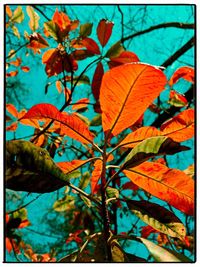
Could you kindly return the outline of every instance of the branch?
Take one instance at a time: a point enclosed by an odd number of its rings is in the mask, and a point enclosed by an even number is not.
[[[45,13],[41,10],[39,9],[41,8],[39,8],[34,4],[29,5],[31,6],[39,12],[49,21],[51,19],[47,17]]]
[[[153,26],[145,30],[137,32],[121,39],[121,41],[122,43],[127,40],[131,39],[137,36],[139,36],[152,31],[163,28],[168,28],[173,27],[183,29],[194,29],[194,24],[190,24],[177,22],[170,22],[168,23],[164,23]]]

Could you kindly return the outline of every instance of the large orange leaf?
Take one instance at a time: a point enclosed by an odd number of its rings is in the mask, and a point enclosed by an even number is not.
[[[54,106],[50,104],[42,103],[43,104],[38,104],[32,107],[21,119],[51,119],[61,123],[61,130],[60,134],[64,134],[78,141],[86,144],[91,143],[92,143],[94,136],[89,130],[87,125],[80,119],[75,115],[74,114],[62,113]]]
[[[102,82],[100,90],[100,102],[102,113],[102,120],[103,128],[105,133],[112,133],[113,136],[115,136],[136,122],[148,107],[159,95],[162,90],[163,90],[166,83],[166,78],[162,71],[155,67],[146,64],[140,63],[133,63],[131,64],[126,64],[112,69],[105,73]]]
[[[126,176],[131,179],[132,182],[149,193],[158,198],[165,201],[176,208],[189,215],[193,215],[194,209],[194,181],[191,177],[187,176],[184,172],[176,169],[171,169],[166,166],[165,165],[153,162],[144,162],[138,166],[130,169],[123,171]]]
[[[193,83],[194,81],[194,69],[190,67],[186,66],[182,67],[180,67],[180,68],[176,70],[172,76],[169,81],[169,85],[172,86],[176,83],[177,83],[180,78],[182,78],[188,81]]]
[[[106,45],[112,33],[112,30],[114,23],[110,21],[103,19],[99,22],[99,23],[97,27],[97,35],[100,42],[103,48]]]
[[[187,109],[180,113],[176,116],[162,124],[160,129],[161,129],[163,135],[170,137],[175,141],[180,142],[185,141],[193,137],[194,135],[194,110],[192,109]]]

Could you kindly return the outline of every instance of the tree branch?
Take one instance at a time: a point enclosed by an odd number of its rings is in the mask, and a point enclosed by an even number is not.
[[[183,29],[194,29],[194,24],[190,24],[177,22],[171,22],[167,23],[164,23],[153,26],[145,30],[137,32],[121,39],[122,44],[123,42],[133,38],[137,36],[144,35],[142,34],[148,33],[155,30],[163,28],[168,28],[173,27]]]

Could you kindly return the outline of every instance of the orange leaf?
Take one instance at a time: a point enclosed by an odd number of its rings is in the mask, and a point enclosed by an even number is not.
[[[10,125],[6,127],[6,131],[16,131],[17,127],[18,127],[17,122],[15,122]]]
[[[21,69],[22,70],[25,72],[29,72],[30,70],[30,68],[26,66],[22,66]]]
[[[169,104],[170,104],[177,107],[182,107],[187,106],[188,102],[186,98],[184,97],[185,96],[179,93],[174,90],[172,90],[170,91],[169,102],[168,100]]]
[[[63,92],[62,91],[62,85],[61,81],[57,80],[56,83],[56,87],[59,93]]]
[[[9,5],[6,5],[6,15],[7,13],[8,17],[12,17],[12,10],[11,10]]]
[[[193,215],[194,209],[194,181],[191,177],[187,176],[184,172],[176,169],[171,169],[166,166],[162,164],[151,162],[144,162],[138,166],[130,169],[123,171],[126,176],[131,179],[132,182],[149,193],[158,198],[165,201],[176,208],[189,215]]]
[[[98,159],[100,160],[96,160],[94,164],[94,169],[92,173],[91,182],[91,190],[92,194],[98,193],[97,192],[97,185],[99,180],[101,176],[102,168],[103,164],[102,160]]]
[[[72,172],[77,169],[81,167],[86,163],[90,161],[90,158],[88,161],[88,159],[86,160],[73,160],[70,162],[58,162],[57,164],[60,169],[65,173],[69,173]]]
[[[126,64],[112,69],[105,73],[102,82],[100,90],[100,102],[102,113],[102,120],[103,128],[105,133],[111,133],[115,136],[136,122],[148,107],[152,103],[154,99],[158,97],[162,90],[163,90],[166,83],[166,78],[162,71],[155,67],[146,64],[140,63],[134,63],[130,64]]]
[[[13,117],[18,118],[18,112],[16,108],[13,104],[6,104],[6,108],[7,110]]]
[[[132,53],[134,52],[127,51],[123,51],[118,57],[114,57],[110,58],[110,61],[108,63],[109,67],[111,68],[124,64],[128,63],[137,62],[139,61],[139,59],[136,54]]]
[[[154,127],[148,126],[150,127],[147,126],[143,127],[142,127],[133,132],[129,134],[123,139],[119,145],[124,147],[131,148],[135,147],[137,144],[141,142],[145,139],[150,137],[162,135],[161,131],[160,131]]]
[[[77,110],[84,109],[88,106],[89,100],[88,98],[84,98],[79,100],[72,106],[72,110]]]
[[[30,42],[27,46],[28,48],[33,49],[34,53],[40,53],[40,49],[43,48],[45,48],[49,46],[46,40],[38,33],[34,33],[30,35],[29,38]]]
[[[172,76],[169,81],[169,85],[172,86],[176,83],[177,83],[180,78],[182,78],[188,81],[193,83],[194,81],[194,69],[190,67],[184,66],[186,67],[181,67],[175,71],[173,75]]]
[[[103,66],[101,62],[100,61],[97,65],[93,78],[92,83],[92,92],[96,101],[100,100],[99,99],[100,89],[103,76],[104,72]]]
[[[21,65],[22,61],[20,58],[18,58],[14,61],[9,62],[9,64],[13,65],[17,67]]]
[[[69,31],[70,30],[71,22],[69,18],[65,13],[57,11],[59,10],[57,8],[53,16],[53,18],[52,20],[56,23],[61,31],[67,31],[65,30]]]
[[[23,220],[18,227],[18,228],[22,228],[26,227],[30,225],[30,221],[26,219],[27,220]]]
[[[99,22],[99,23],[97,27],[97,35],[100,42],[103,48],[106,45],[112,33],[112,30],[114,23],[110,21],[103,19]]]
[[[54,106],[50,104],[49,104],[41,103],[43,104],[38,104],[34,106],[26,113],[22,119],[52,119],[60,123],[61,123],[61,129],[60,134],[62,135],[63,134],[67,135],[72,138],[85,144],[92,143],[94,136],[89,130],[87,125],[80,119],[75,115],[73,114],[62,113]]]
[[[6,73],[6,77],[13,77],[17,75],[18,74],[18,70],[14,71],[12,71],[8,73]]]
[[[6,248],[9,253],[14,249],[15,253],[19,254],[20,250],[19,252],[19,247],[15,241],[14,239],[9,239],[11,238],[6,237],[6,245],[5,243]]]
[[[176,116],[162,124],[160,129],[161,129],[163,135],[170,137],[175,141],[180,142],[186,141],[194,136],[194,110],[192,109],[187,109],[180,113]]]

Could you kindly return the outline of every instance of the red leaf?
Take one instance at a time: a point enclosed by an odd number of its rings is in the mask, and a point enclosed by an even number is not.
[[[55,22],[58,26],[61,32],[64,31],[65,31],[66,34],[70,29],[71,27],[71,22],[69,18],[65,13],[57,11],[59,10],[57,8],[53,16],[53,22]]]
[[[171,119],[162,124],[160,129],[161,129],[163,135],[170,137],[175,141],[180,142],[186,141],[194,136],[194,110],[192,109],[187,109],[177,115]]]
[[[152,66],[146,64],[140,63],[134,63],[130,64],[125,64],[112,69],[105,73],[102,82],[100,90],[100,102],[102,113],[102,119],[103,129],[105,133],[115,136],[120,133],[125,129],[129,127],[136,122],[148,107],[153,101],[161,92],[163,90],[166,83],[166,78],[162,71]]]
[[[14,71],[12,71],[8,73],[6,73],[6,77],[14,77],[18,74],[18,70]]]
[[[6,127],[6,131],[16,131],[16,130],[18,126],[17,122],[15,122],[10,125]]]
[[[131,179],[132,182],[149,193],[158,198],[165,201],[176,208],[189,215],[193,215],[194,211],[194,181],[191,177],[187,176],[184,172],[176,169],[171,169],[166,166],[162,164],[151,162],[144,162],[138,166],[130,169],[123,171],[126,176]]]
[[[29,72],[30,70],[30,68],[26,66],[22,66],[21,69],[22,70],[25,72]]]
[[[101,62],[100,61],[97,65],[93,78],[92,83],[92,92],[96,101],[100,100],[99,99],[100,89],[103,76],[104,72],[103,66]]]
[[[67,244],[71,242],[72,241],[74,241],[78,243],[82,243],[82,237],[81,239],[78,235],[84,231],[82,230],[78,230],[73,233],[70,233],[68,239],[66,241]]]
[[[26,227],[30,225],[30,221],[26,219],[27,220],[23,220],[18,227],[18,228],[22,228]]]
[[[148,226],[143,226],[141,232],[141,237],[146,238],[148,238],[151,233],[157,233],[158,231],[150,226],[151,225],[146,225]]]
[[[97,44],[93,39],[87,37],[85,38],[80,41],[83,46],[87,48],[86,49],[90,52],[94,54],[100,54],[100,52],[99,48]]]
[[[136,189],[137,191],[139,187],[133,183],[131,182],[127,182],[121,187],[125,190],[128,189],[136,191]]]
[[[172,76],[169,81],[169,85],[172,86],[176,83],[177,83],[180,78],[182,78],[188,81],[193,83],[194,81],[194,69],[190,67],[184,66],[186,67],[181,67],[175,71],[173,75]]]
[[[60,135],[64,134],[78,141],[86,144],[91,143],[92,143],[94,136],[89,130],[87,125],[80,119],[75,115],[73,114],[62,113],[54,106],[50,104],[46,104],[44,103],[42,104],[38,104],[34,106],[26,113],[22,119],[46,119],[44,118],[52,119],[60,123],[61,123],[61,128]]]
[[[29,36],[30,44],[27,45],[28,48],[33,49],[34,53],[40,53],[40,49],[45,48],[49,46],[46,40],[38,33],[34,33]]]
[[[78,66],[76,62],[73,58],[72,55],[68,55],[63,49],[62,45],[59,45],[58,48],[54,49],[51,49],[47,51],[43,54],[42,61],[46,66],[45,70],[48,76],[50,77],[56,75],[57,75],[65,70],[68,72],[70,72],[74,70],[77,70]]]
[[[97,27],[97,35],[100,42],[103,48],[106,45],[112,33],[112,30],[114,23],[104,19],[102,19],[99,23]]]
[[[79,49],[81,50],[76,50],[73,52],[72,53],[75,60],[83,60],[89,57],[93,56],[93,52],[92,54],[90,51],[83,49]]]
[[[118,57],[114,57],[110,58],[110,61],[108,63],[109,67],[112,68],[123,64],[135,62],[139,62],[139,57],[138,59],[137,55],[132,52],[128,51],[123,51]]]

